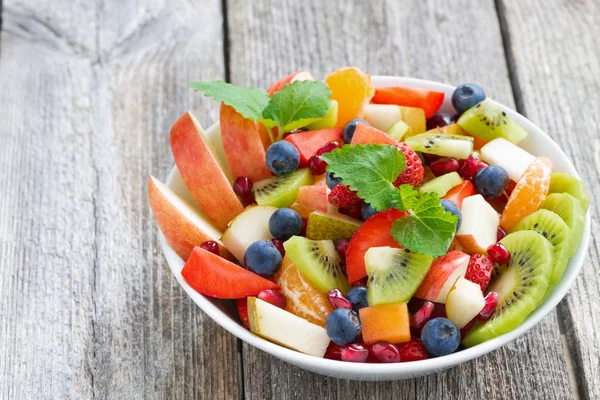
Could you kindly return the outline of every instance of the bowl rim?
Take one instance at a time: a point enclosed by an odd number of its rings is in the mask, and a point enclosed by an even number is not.
[[[205,313],[219,325],[238,338],[282,360],[315,372],[353,379],[372,380],[382,376],[386,379],[401,379],[435,372],[458,365],[489,353],[522,336],[540,322],[545,316],[551,312],[564,297],[581,271],[589,248],[591,219],[589,211],[585,218],[584,232],[576,254],[570,259],[566,272],[542,304],[533,311],[521,325],[509,332],[470,348],[446,356],[405,363],[383,364],[358,364],[327,359],[304,354],[278,345],[251,333],[209,300],[206,296],[196,292],[186,283],[181,274],[184,262],[167,243],[163,234],[159,231],[159,240],[172,273],[188,295]],[[579,175],[570,160],[551,137],[525,117],[500,103],[493,101],[530,134],[528,138],[545,141],[544,146],[549,148],[543,153],[551,153],[564,159],[566,163],[559,168],[579,178]],[[373,86],[394,86],[417,87],[446,92],[443,109],[451,110],[448,94],[455,90],[454,86],[433,81],[414,78],[390,76],[372,76]],[[170,188],[177,170],[175,165],[171,171],[166,182]],[[218,121],[210,127],[207,132],[219,129]]]

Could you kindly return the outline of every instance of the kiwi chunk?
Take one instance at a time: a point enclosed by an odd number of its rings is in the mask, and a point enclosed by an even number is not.
[[[511,228],[510,232],[527,230],[536,232],[548,239],[554,248],[553,256],[554,260],[553,270],[550,280],[550,285],[553,286],[560,280],[564,272],[572,252],[571,245],[571,230],[563,220],[555,213],[549,210],[544,209],[540,209],[524,218]]]
[[[463,129],[472,135],[486,141],[490,141],[497,138],[504,138],[516,144],[517,144],[527,137],[527,132],[510,118],[498,106],[494,104],[488,98],[463,113],[457,122]]]
[[[419,189],[419,193],[433,192],[437,194],[440,198],[444,196],[449,190],[463,182],[463,180],[456,171],[439,176],[423,184]]]
[[[413,252],[407,249],[400,249],[388,247],[375,247],[369,249],[365,255],[365,265],[368,276],[367,299],[369,306],[403,302],[409,301],[425,277],[434,259],[430,256]]]
[[[404,139],[407,145],[416,151],[448,157],[460,159],[466,159],[473,151],[473,137],[461,135],[457,135],[441,133],[426,133],[428,132],[409,137]]]
[[[566,173],[552,173],[549,188],[549,193],[567,193],[579,200],[585,214],[587,211],[589,204],[589,197],[586,188],[582,181]]]
[[[353,234],[359,227],[361,223],[359,221],[342,214],[329,214],[317,211],[311,213],[308,217],[306,237],[313,240],[330,240],[335,241],[344,238],[349,240]]]
[[[532,231],[518,231],[508,235],[500,241],[511,253],[511,260],[506,264],[497,266],[492,277],[492,282],[486,291],[499,293],[499,302],[496,310],[491,319],[484,323],[476,323],[464,338],[462,342],[465,347],[471,347],[513,330],[523,322],[528,316],[543,300],[549,286],[553,263],[553,245],[541,235]]]
[[[337,288],[345,295],[350,289],[350,286],[342,270],[342,262],[331,240],[323,240],[317,241],[298,236],[294,236],[284,243],[286,254],[302,275],[305,278],[316,288],[325,293],[332,289]]]
[[[255,183],[253,191],[256,201],[258,205],[267,205],[281,208],[290,206],[296,199],[299,187],[312,184],[312,177],[308,168],[304,168],[287,175],[268,178]]]
[[[571,251],[568,257],[572,257],[577,251],[583,234],[584,224],[584,218],[585,214],[581,206],[581,203],[574,197],[567,193],[553,193],[548,195],[542,203],[540,207],[554,212],[564,221],[571,231],[571,243],[569,247]]]

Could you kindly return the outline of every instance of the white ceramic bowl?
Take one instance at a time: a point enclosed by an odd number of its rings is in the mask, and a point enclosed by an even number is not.
[[[434,373],[457,365],[488,353],[516,339],[528,331],[550,312],[566,294],[580,271],[587,253],[590,235],[590,217],[587,213],[584,234],[577,253],[570,261],[562,279],[554,288],[546,299],[527,319],[522,325],[508,333],[476,346],[447,356],[414,362],[393,364],[359,364],[329,360],[306,355],[283,347],[256,336],[239,324],[232,302],[212,299],[195,292],[183,279],[181,273],[184,262],[167,243],[162,234],[160,240],[168,263],[175,277],[194,302],[208,315],[226,330],[248,343],[278,358],[304,369],[321,374],[335,377],[358,380],[394,380],[405,379]],[[566,172],[578,177],[577,172],[571,162],[555,142],[544,132],[523,116],[504,106],[500,105],[507,114],[529,132],[529,137],[519,145],[536,156],[547,156],[554,164],[554,170]],[[446,96],[441,111],[454,112],[450,99],[455,87],[431,81],[398,77],[373,76],[372,80],[375,87],[395,86],[416,87],[445,92]],[[167,185],[188,199],[192,199],[175,167],[167,180]],[[206,132],[216,149],[216,154],[225,164],[220,139],[219,125],[215,124]]]

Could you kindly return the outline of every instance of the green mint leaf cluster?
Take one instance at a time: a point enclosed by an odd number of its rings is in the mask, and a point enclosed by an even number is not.
[[[221,81],[213,81],[211,82],[191,82],[188,86],[196,91],[203,91],[205,96],[211,97],[216,100],[221,101],[225,104],[232,107],[245,118],[257,121],[261,119],[264,110],[268,105],[270,101],[270,97],[266,92],[253,88],[248,88],[237,86]]]

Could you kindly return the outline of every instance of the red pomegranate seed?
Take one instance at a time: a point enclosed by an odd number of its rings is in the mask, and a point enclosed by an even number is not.
[[[325,173],[328,165],[320,156],[312,156],[308,161],[308,166],[310,170],[313,175],[321,175]]]
[[[369,355],[369,349],[362,344],[355,343],[341,347],[341,361],[360,363],[364,363],[367,359]]]
[[[422,153],[423,156],[427,165],[431,165],[434,162],[442,158],[442,157],[437,155],[425,153]]]
[[[503,239],[507,234],[507,232],[503,227],[499,226],[497,232],[497,241],[499,241]]]
[[[473,179],[476,174],[478,170],[477,167],[479,160],[472,155],[465,160],[461,160],[459,163],[459,167],[458,172],[460,176],[464,179]]]
[[[245,205],[251,204],[255,202],[253,191],[252,193],[253,184],[252,180],[247,177],[237,177],[233,185],[233,190],[240,198]]]
[[[348,239],[342,238],[335,243],[335,248],[342,261],[344,261],[345,263],[346,257],[346,253],[349,243]]]
[[[361,279],[357,281],[356,281],[353,283],[352,284],[353,287],[366,287],[368,283],[368,277],[365,277]]]
[[[435,176],[440,176],[449,173],[453,172],[458,171],[459,167],[459,163],[456,159],[452,158],[444,158],[446,159],[441,159],[434,162],[430,165],[432,171]]]
[[[498,264],[504,264],[511,260],[511,254],[502,243],[497,243],[492,245],[487,248],[488,255],[491,261]]]
[[[285,256],[285,251],[282,240],[277,239],[273,238],[275,239],[271,239],[271,241],[276,248],[278,249],[282,256],[282,257]]]
[[[497,307],[499,301],[499,297],[498,293],[494,292],[489,292],[485,298],[485,303],[484,307],[476,317],[480,321],[484,322],[490,319],[493,315]]]
[[[470,320],[463,328],[460,329],[461,340],[466,335],[472,326],[474,322],[474,320]]]
[[[325,353],[324,358],[335,360],[341,360],[341,355],[342,347],[338,345],[331,341]]]
[[[386,342],[377,342],[370,345],[370,350],[377,360],[384,363],[395,363],[400,362],[400,353],[397,347],[390,343]]]
[[[260,299],[280,308],[285,309],[287,302],[285,296],[281,293],[275,290],[271,289],[267,289],[260,292],[257,297]]]
[[[300,235],[301,236],[306,236],[307,224],[308,220],[304,218],[302,218],[302,229]]]
[[[219,247],[217,242],[213,241],[204,241],[200,246],[201,248],[211,252],[217,255],[221,255],[219,253]]]
[[[328,153],[336,149],[336,148],[340,148],[341,146],[340,142],[336,141],[334,141],[327,144],[322,147],[316,152],[316,156],[319,156],[323,154]]]
[[[513,193],[512,192],[516,186],[516,182],[510,180],[508,185],[505,191],[508,197],[509,196]]]
[[[435,304],[429,301],[425,301],[418,311],[413,314],[410,320],[410,324],[411,328],[419,329],[423,327],[431,318],[433,314],[435,308]]]
[[[347,309],[352,309],[352,303],[347,299],[343,295],[339,289],[334,288],[329,291],[327,296],[330,303],[334,309],[342,308]]]

